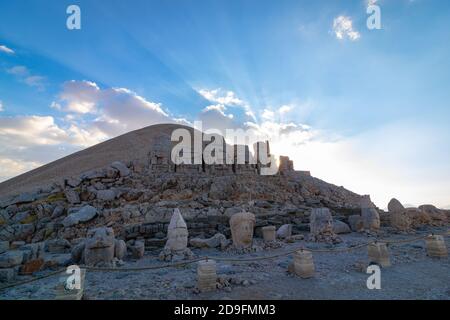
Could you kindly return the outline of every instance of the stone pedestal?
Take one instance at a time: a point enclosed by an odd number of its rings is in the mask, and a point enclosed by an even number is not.
[[[203,260],[199,261],[197,269],[197,284],[198,288],[201,292],[205,292],[212,291],[216,290],[217,272],[216,274],[216,262],[213,260]]]
[[[388,249],[387,248],[386,243],[372,243],[368,245],[368,254],[370,262],[373,262],[378,264],[382,267],[387,267],[391,266]]]
[[[310,278],[314,276],[315,270],[312,253],[309,251],[305,250],[301,250],[294,253],[294,273],[302,278]]]
[[[276,227],[274,226],[265,226],[267,227],[262,227],[262,232],[264,241],[267,242],[272,242],[276,240]]]
[[[444,258],[448,256],[448,251],[445,242],[444,237],[440,235],[433,235],[426,239],[426,243],[427,251],[428,256],[433,257],[440,258]]]

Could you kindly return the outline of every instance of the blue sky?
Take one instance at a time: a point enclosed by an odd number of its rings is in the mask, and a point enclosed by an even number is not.
[[[203,120],[211,125],[244,126],[250,122],[261,131],[274,134],[290,124],[294,128],[286,138],[274,137],[274,151],[294,157],[297,169],[309,169],[316,176],[363,194],[370,194],[379,207],[385,207],[390,197],[397,197],[404,203],[418,204],[429,202],[442,206],[450,205],[450,131],[448,124],[450,117],[450,61],[450,4],[439,0],[375,0],[381,11],[382,30],[369,30],[366,26],[368,0],[340,1],[261,0],[123,1],[29,1],[17,0],[0,2],[0,165],[0,180],[5,179],[95,143],[136,128],[160,122]],[[66,9],[71,3],[81,7],[82,30],[68,30]],[[345,21],[345,25],[340,38],[334,21]]]

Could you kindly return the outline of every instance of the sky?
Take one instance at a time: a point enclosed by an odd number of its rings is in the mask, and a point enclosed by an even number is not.
[[[310,170],[312,175],[360,194],[368,194],[380,208],[385,208],[392,197],[414,206],[429,203],[442,207],[450,206],[450,11],[450,2],[438,0],[326,0],[313,1],[291,0],[104,0],[100,1],[17,0],[0,2],[0,182],[79,150],[132,130],[159,123],[173,122],[189,124],[201,119],[205,128],[249,128],[270,138],[272,152],[277,155],[288,155],[295,162],[295,170]],[[69,30],[66,25],[68,5],[77,5],[81,12],[81,29]],[[367,28],[367,8],[374,5],[381,10],[381,29]]]

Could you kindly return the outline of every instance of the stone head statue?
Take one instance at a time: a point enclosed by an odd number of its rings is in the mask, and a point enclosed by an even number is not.
[[[176,207],[172,216],[168,229],[168,239],[165,248],[175,251],[181,251],[187,248],[188,238],[188,231],[186,223],[183,218],[179,209]]]
[[[329,233],[333,233],[333,222],[331,213],[328,208],[314,208],[312,211],[310,218],[310,229],[311,233],[316,235],[320,234]]]
[[[113,261],[115,253],[115,238],[113,228],[101,227],[100,228],[90,229],[87,234],[87,237],[85,242],[84,255],[85,263],[90,266],[102,264],[108,265]]]
[[[246,212],[240,212],[242,213],[237,213],[233,215],[230,219],[230,226],[232,235],[233,245],[237,248],[247,248],[252,246],[254,228],[256,221],[254,214]]]

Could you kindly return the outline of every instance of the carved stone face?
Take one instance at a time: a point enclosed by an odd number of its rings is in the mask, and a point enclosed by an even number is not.
[[[333,222],[331,213],[330,213],[329,209],[325,208],[320,208],[316,209],[313,209],[313,211],[310,217],[310,230],[312,234],[334,233],[333,232]]]
[[[110,264],[114,258],[115,248],[115,241],[114,232],[112,228],[101,227],[101,228],[92,229],[88,231],[87,238],[85,244],[84,255],[85,259],[85,263],[90,266],[95,266],[99,264]]]
[[[253,239],[253,233],[256,220],[254,215],[250,213],[245,212],[241,212],[233,215],[230,220],[230,224],[233,242],[233,245],[237,248],[246,248],[251,247]]]
[[[99,248],[104,248],[112,246],[114,246],[115,236],[114,237],[114,232],[112,228],[100,227],[101,228],[90,229],[87,234],[86,244],[86,248],[92,249]]]

